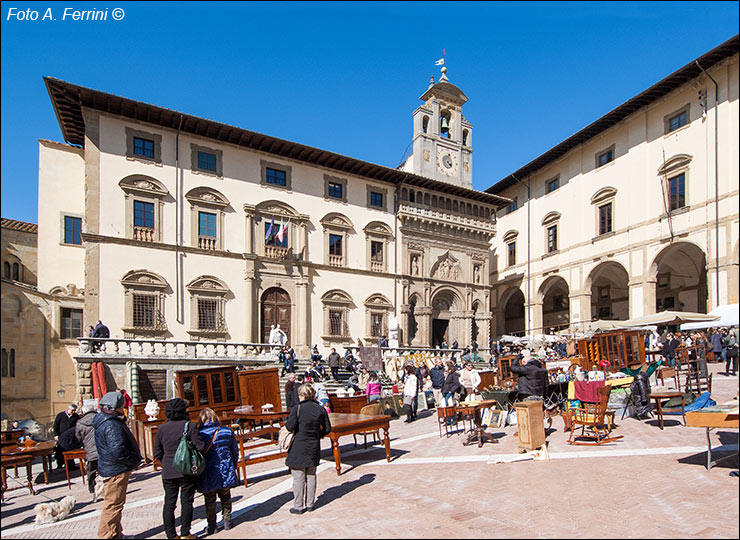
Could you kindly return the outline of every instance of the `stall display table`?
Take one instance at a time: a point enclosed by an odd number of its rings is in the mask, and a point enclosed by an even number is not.
[[[42,461],[44,477],[44,483],[49,485],[49,480],[48,475],[49,471],[52,467],[52,457],[56,443],[55,441],[45,441],[36,444],[32,447],[6,446],[2,448],[2,455],[4,459],[7,456],[22,456],[41,457]]]
[[[24,487],[28,487],[32,495],[36,494],[33,486],[32,467],[33,457],[30,455],[7,455],[3,453],[1,458],[0,467],[0,473],[2,481],[1,491],[3,500],[4,500],[4,492],[16,489],[20,489]],[[8,488],[7,481],[7,469],[12,467],[16,468],[21,467],[26,467],[27,477],[27,485]]]
[[[706,469],[709,470],[715,465],[729,458],[737,458],[737,452],[712,462],[712,452],[710,434],[710,429],[721,428],[738,429],[740,425],[738,410],[738,405],[732,407],[712,407],[689,412],[685,414],[685,422],[687,426],[694,427],[703,427],[706,429],[707,449],[707,458]]]
[[[660,430],[664,429],[662,401],[676,397],[680,397],[682,403],[681,407],[684,425],[686,425],[686,421],[685,402],[684,393],[680,391],[661,391],[653,390],[648,397],[656,402],[656,409]]]
[[[343,413],[330,413],[329,416],[332,428],[332,430],[328,435],[331,440],[335,462],[335,466],[338,477],[341,473],[341,468],[339,444],[339,438],[346,435],[375,430],[383,428],[384,434],[384,439],[387,461],[390,462],[390,447],[389,424],[391,416],[387,415],[366,415]]]
[[[486,432],[482,425],[482,419],[481,410],[499,404],[495,399],[482,401],[466,402],[456,406],[455,409],[457,413],[474,413],[474,422],[475,426],[466,440],[462,444],[465,446],[477,441],[478,446],[482,447],[484,441],[488,440],[494,443],[499,442]]]
[[[250,430],[254,436],[258,436],[263,433],[268,433],[271,440],[277,442],[277,431],[272,425],[276,423],[281,424],[290,414],[289,410],[280,409],[269,411],[237,412],[235,411],[229,414],[230,419],[245,420],[250,427]],[[265,429],[265,424],[269,425]],[[259,422],[259,428],[256,426]]]

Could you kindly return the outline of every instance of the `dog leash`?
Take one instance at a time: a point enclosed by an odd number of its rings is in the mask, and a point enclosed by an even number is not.
[[[21,488],[28,488],[28,485],[23,484],[17,479],[8,475],[7,477],[6,475],[6,481],[8,480],[12,480],[18,484]],[[35,495],[40,495],[50,501],[53,502],[57,503],[61,501],[61,499],[56,500],[49,497],[43,493],[39,492],[36,492]],[[64,498],[63,496],[62,499]]]

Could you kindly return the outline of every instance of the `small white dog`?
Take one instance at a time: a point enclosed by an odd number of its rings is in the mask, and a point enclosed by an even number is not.
[[[41,503],[35,506],[36,515],[35,520],[36,525],[40,525],[59,521],[64,519],[70,514],[76,503],[75,497],[70,495],[65,497],[60,502]]]

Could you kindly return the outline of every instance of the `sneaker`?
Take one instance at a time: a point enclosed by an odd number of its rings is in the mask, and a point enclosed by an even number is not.
[[[290,510],[289,510],[291,514],[303,514],[305,511],[305,509],[299,509],[301,510],[294,508],[290,508]]]

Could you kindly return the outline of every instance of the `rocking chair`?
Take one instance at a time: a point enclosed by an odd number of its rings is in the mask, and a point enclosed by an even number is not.
[[[606,386],[598,389],[598,395],[599,401],[596,403],[583,403],[583,407],[571,409],[571,415],[572,427],[568,443],[580,445],[599,445],[614,441],[624,436],[611,436],[611,423],[605,420],[609,413],[607,410],[608,402],[612,387]],[[577,441],[578,438],[583,439],[590,439],[590,442],[582,441]],[[579,426],[581,430],[579,435],[574,434]],[[587,427],[589,432],[585,433]]]

